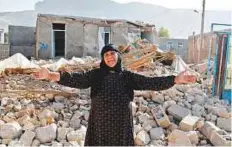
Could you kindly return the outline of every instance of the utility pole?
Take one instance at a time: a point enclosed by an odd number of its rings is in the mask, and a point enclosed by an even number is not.
[[[203,38],[204,26],[205,12],[205,1],[207,0],[203,0],[202,3],[202,13],[201,22],[201,26],[200,41],[200,49],[198,51],[198,64],[200,61],[200,52],[203,48]]]

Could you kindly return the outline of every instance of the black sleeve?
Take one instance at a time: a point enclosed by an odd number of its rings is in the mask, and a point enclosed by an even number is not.
[[[135,90],[153,90],[157,91],[164,90],[168,89],[175,85],[174,78],[175,80],[175,76],[171,75],[173,76],[156,77],[148,77],[138,74],[130,72],[129,71],[130,75],[129,73],[131,87]]]
[[[70,73],[68,72],[60,73],[60,81],[58,83],[65,86],[76,88],[85,89],[90,87],[91,85],[91,78],[93,71],[87,71],[89,72],[82,73],[74,72]]]

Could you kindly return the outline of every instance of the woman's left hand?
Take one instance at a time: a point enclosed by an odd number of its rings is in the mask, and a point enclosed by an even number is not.
[[[189,71],[184,71],[182,72],[178,75],[175,77],[175,84],[184,84],[195,83],[197,79],[195,75],[191,75],[187,72]]]

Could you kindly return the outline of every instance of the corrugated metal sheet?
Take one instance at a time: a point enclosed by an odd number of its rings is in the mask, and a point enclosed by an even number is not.
[[[9,56],[9,44],[0,44],[0,60],[3,59],[10,57]]]

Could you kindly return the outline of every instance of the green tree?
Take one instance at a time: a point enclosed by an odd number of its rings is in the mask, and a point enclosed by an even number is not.
[[[169,36],[169,30],[163,27],[160,27],[159,32],[159,37],[165,37],[169,38],[170,34]]]

